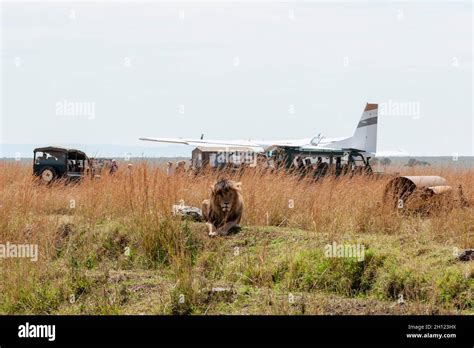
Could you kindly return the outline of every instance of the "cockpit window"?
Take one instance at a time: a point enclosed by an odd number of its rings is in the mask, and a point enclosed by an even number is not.
[[[321,141],[324,137],[321,133],[319,134],[313,138],[312,138],[310,142],[311,144],[312,145],[317,146]]]

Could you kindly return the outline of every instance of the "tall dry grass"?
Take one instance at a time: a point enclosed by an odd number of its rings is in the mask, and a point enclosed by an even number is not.
[[[222,174],[210,173],[198,176],[180,175],[168,177],[160,167],[141,162],[135,164],[130,171],[122,163],[120,172],[112,176],[106,175],[96,180],[87,179],[78,184],[55,183],[51,185],[40,184],[31,174],[31,167],[15,163],[0,162],[0,242],[39,244],[40,257],[37,263],[14,260],[0,260],[0,291],[3,295],[3,311],[17,311],[30,310],[47,313],[49,308],[58,308],[58,298],[66,298],[71,291],[79,295],[97,285],[91,284],[83,277],[80,262],[92,270],[104,260],[113,259],[122,268],[140,267],[144,269],[156,268],[160,265],[171,265],[181,277],[178,287],[191,280],[186,276],[196,251],[216,247],[207,237],[204,229],[196,234],[171,215],[171,206],[181,201],[188,205],[200,207],[202,200],[208,197],[210,185]],[[274,226],[302,229],[309,233],[324,234],[330,239],[366,234],[377,235],[417,234],[423,231],[423,237],[445,245],[466,248],[473,246],[474,216],[472,208],[462,209],[458,207],[428,218],[416,215],[407,216],[387,208],[382,200],[383,190],[390,177],[375,179],[371,177],[328,177],[318,182],[283,172],[271,173],[258,169],[251,169],[245,172],[225,175],[242,183],[245,206],[242,226]],[[474,202],[474,169],[430,168],[401,168],[402,174],[413,175],[439,175],[445,177],[451,186],[456,187],[461,183],[468,201]],[[120,256],[127,245],[131,247],[132,258],[125,259]],[[65,285],[61,274],[56,269],[63,269],[68,281]],[[38,295],[34,289],[42,289]]]

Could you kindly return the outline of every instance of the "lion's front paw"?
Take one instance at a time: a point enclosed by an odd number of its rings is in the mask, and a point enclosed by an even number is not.
[[[206,224],[208,228],[208,234],[210,237],[214,237],[218,235],[217,231],[215,227],[212,223],[206,223]]]

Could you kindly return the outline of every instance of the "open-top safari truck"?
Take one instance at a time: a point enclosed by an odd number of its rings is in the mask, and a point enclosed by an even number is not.
[[[49,183],[58,179],[64,179],[67,181],[78,181],[91,172],[90,167],[91,164],[89,159],[85,153],[79,150],[73,149],[68,149],[50,146],[50,147],[35,148],[34,153],[33,174],[41,179],[42,182]]]
[[[365,157],[362,152],[350,149],[333,150],[331,149],[314,149],[308,150],[295,147],[283,146],[273,148],[268,154],[268,158],[272,160],[276,166],[290,170],[298,170],[305,174],[312,174],[317,178],[330,174],[338,176],[348,174],[372,174],[372,169],[369,161],[371,157]]]

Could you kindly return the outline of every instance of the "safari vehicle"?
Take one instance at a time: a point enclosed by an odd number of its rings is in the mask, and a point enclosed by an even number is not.
[[[42,182],[49,183],[58,179],[64,179],[67,181],[77,181],[83,178],[89,171],[90,163],[89,159],[85,153],[79,150],[73,149],[68,149],[57,147],[44,147],[34,149],[34,155],[33,174],[41,179]]]
[[[370,157],[366,157],[359,151],[351,149],[332,150],[328,149],[311,149],[304,150],[295,147],[282,146],[273,148],[268,154],[268,158],[272,160],[277,166],[292,170],[298,169],[303,174],[307,174],[312,173],[317,179],[331,173],[336,176],[345,175],[372,174],[373,172],[370,163]]]

